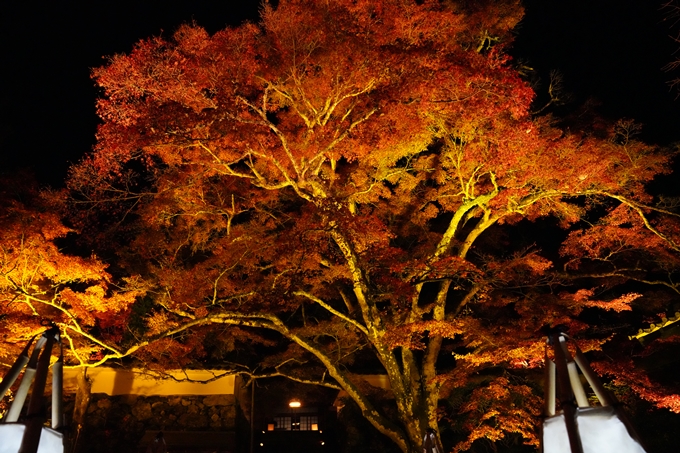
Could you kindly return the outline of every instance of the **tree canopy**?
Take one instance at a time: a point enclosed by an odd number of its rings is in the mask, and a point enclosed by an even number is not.
[[[78,319],[92,319],[94,332],[106,334],[107,320],[115,313],[114,331],[98,349],[97,361],[131,354],[151,368],[195,366],[208,363],[254,377],[278,376],[343,390],[375,428],[405,452],[418,451],[424,432],[447,422],[461,431],[454,449],[466,450],[478,439],[498,440],[515,435],[534,445],[540,406],[533,371],[543,366],[545,332],[559,328],[578,338],[583,350],[622,353],[643,317],[670,310],[677,301],[678,225],[674,202],[650,195],[646,186],[669,169],[669,152],[635,141],[635,123],[557,119],[532,113],[534,91],[505,53],[523,11],[518,2],[281,0],[276,7],[264,3],[260,22],[226,29],[211,36],[195,24],[181,27],[171,39],[154,38],[139,42],[128,55],[117,55],[92,73],[102,93],[97,106],[102,121],[93,153],[72,169],[68,183],[72,198],[70,220],[90,246],[116,266],[111,272],[137,285],[113,311],[102,304],[100,316],[77,311],[83,297],[63,292],[52,304],[74,310]],[[680,411],[678,396],[631,361],[598,363],[601,372],[661,406]],[[387,374],[389,390],[371,388],[360,374]],[[101,263],[92,259],[98,278],[106,278]],[[650,385],[633,386],[642,375]]]

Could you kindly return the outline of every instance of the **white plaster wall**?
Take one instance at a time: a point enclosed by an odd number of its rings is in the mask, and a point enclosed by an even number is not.
[[[91,393],[104,393],[111,396],[120,395],[160,396],[169,395],[215,395],[234,394],[236,375],[223,375],[224,371],[214,370],[176,370],[167,372],[171,377],[163,378],[140,369],[126,370],[104,367],[96,367],[88,370],[87,375],[92,383]],[[83,371],[79,368],[65,368],[64,373],[64,390],[74,392],[77,387],[77,375]],[[215,376],[222,376],[216,380]]]

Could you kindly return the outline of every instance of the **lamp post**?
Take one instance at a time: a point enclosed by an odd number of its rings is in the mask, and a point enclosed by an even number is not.
[[[296,409],[301,407],[301,403],[298,399],[294,399],[289,402],[289,406],[292,410],[291,419],[291,430],[295,430],[296,425],[298,432],[300,429],[300,424],[299,420],[296,420]]]
[[[255,379],[252,379],[251,386],[251,394],[250,417],[250,453],[254,453],[254,431],[255,427],[254,418],[255,391]]]

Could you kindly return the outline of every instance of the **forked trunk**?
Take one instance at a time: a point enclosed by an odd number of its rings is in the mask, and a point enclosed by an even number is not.
[[[383,361],[392,386],[393,393],[406,439],[406,446],[395,441],[405,453],[421,453],[423,439],[429,428],[435,429],[437,444],[441,447],[437,425],[437,408],[439,396],[439,387],[435,382],[436,373],[433,361],[429,360],[427,352],[422,360],[417,360],[411,350],[404,348],[401,352],[401,366],[397,366],[393,356]],[[428,349],[437,354],[441,344],[441,338],[435,337],[430,338]]]

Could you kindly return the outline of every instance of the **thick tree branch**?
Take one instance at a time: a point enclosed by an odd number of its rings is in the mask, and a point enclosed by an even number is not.
[[[373,303],[369,300],[367,287],[363,273],[357,257],[348,240],[340,233],[338,225],[334,220],[329,222],[331,236],[342,252],[352,277],[354,294],[359,304],[368,334],[372,341],[378,341],[382,336],[382,321],[379,313]]]
[[[480,207],[485,205],[499,194],[500,190],[496,183],[494,173],[489,174],[495,190],[487,194],[478,196],[471,200],[465,202],[457,209],[446,230],[436,247],[435,251],[429,261],[433,262],[440,258],[443,254],[447,252],[458,230],[460,223],[467,212],[476,207]],[[459,252],[459,256],[464,257],[472,243],[470,242],[464,250]],[[476,235],[472,238],[467,236],[473,240],[476,239]]]
[[[292,293],[299,296],[304,297],[316,303],[321,306],[334,315],[346,322],[352,325],[358,329],[366,335],[369,335],[369,333],[365,326],[362,325],[355,320],[350,318],[342,313],[336,310],[331,306],[322,300],[313,295],[308,293],[304,291],[296,291]]]
[[[680,217],[680,215],[669,211],[644,205],[641,204],[622,196],[605,192],[601,192],[605,195],[617,200],[633,209],[636,212],[643,222],[648,230],[655,234],[665,242],[676,252],[680,252],[680,245],[671,238],[661,232],[655,227],[651,223],[646,215],[645,216],[644,210],[650,210],[659,212],[676,217]]]

